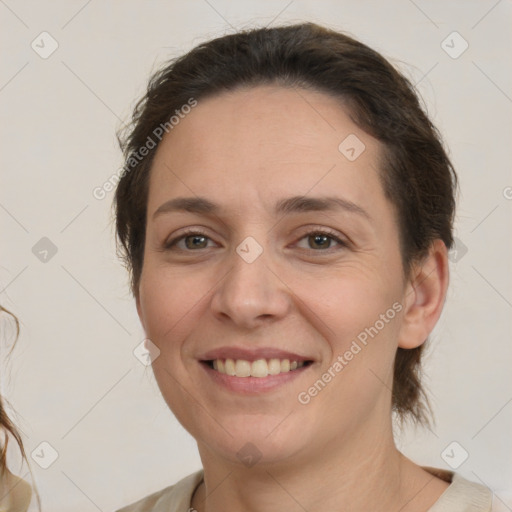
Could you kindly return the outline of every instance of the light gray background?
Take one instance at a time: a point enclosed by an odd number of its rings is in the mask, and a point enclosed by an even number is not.
[[[510,172],[511,150],[512,75],[510,66],[512,5],[510,1],[279,1],[222,0],[160,1],[1,1],[0,5],[2,64],[0,72],[1,158],[0,219],[1,227],[0,302],[20,316],[22,327],[19,343],[8,362],[5,358],[6,340],[2,340],[2,391],[13,404],[28,452],[41,455],[30,459],[46,511],[110,511],[170,484],[201,467],[194,441],[175,420],[162,399],[151,372],[131,352],[144,338],[128,288],[126,273],[114,254],[113,231],[109,223],[112,192],[101,202],[92,195],[122,164],[114,133],[143,92],[150,72],[167,58],[178,55],[202,41],[243,27],[311,20],[348,32],[389,57],[416,83],[448,145],[462,185],[455,233],[462,244],[452,270],[448,303],[433,336],[426,364],[426,382],[431,392],[438,425],[431,431],[408,431],[398,441],[405,454],[421,464],[450,469],[440,454],[455,440],[470,456],[457,470],[464,476],[492,487],[496,493],[496,510],[512,510],[512,388],[510,379],[512,290],[511,263],[512,176]],[[455,60],[440,45],[455,30],[470,44],[467,50]],[[48,49],[38,34],[47,30],[60,46],[45,60],[31,48],[32,40]],[[50,238],[58,252],[44,263],[31,250],[42,237]],[[58,453],[58,459],[45,470],[37,464],[52,453],[42,442],[48,442]],[[25,474],[13,447],[9,459],[19,475]],[[460,40],[448,44],[460,49]]]

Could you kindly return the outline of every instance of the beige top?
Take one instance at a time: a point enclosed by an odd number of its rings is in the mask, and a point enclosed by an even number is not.
[[[479,484],[466,480],[456,473],[435,468],[423,467],[428,472],[452,484],[444,492],[428,512],[491,512],[492,494],[490,490]],[[203,469],[184,478],[174,485],[167,487],[115,512],[192,512],[191,503],[192,495],[203,479]]]
[[[5,473],[0,475],[0,512],[26,512],[30,504],[32,493],[32,489],[29,483],[12,473],[7,469]]]

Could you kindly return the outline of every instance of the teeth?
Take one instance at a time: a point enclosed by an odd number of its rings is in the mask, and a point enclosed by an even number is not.
[[[235,368],[235,364],[234,360],[230,359],[226,359],[224,366],[225,366],[225,370],[224,370],[227,375],[234,376],[236,375]]]
[[[266,377],[268,374],[268,366],[266,360],[262,359],[254,361],[251,365],[251,376],[256,377]]]
[[[268,363],[268,374],[272,375],[276,375],[280,373],[281,369],[280,366],[280,360],[278,359],[271,359]]]
[[[249,377],[251,374],[251,364],[249,361],[243,360],[236,360],[235,365],[235,375],[239,377]]]
[[[213,360],[213,368],[220,373],[238,377],[249,377],[249,376],[262,378],[271,375],[276,375],[280,373],[284,373],[295,370],[304,366],[304,361],[291,361],[287,359],[282,360],[274,358],[269,360],[259,359],[252,362],[241,359],[234,360],[229,358],[225,360],[219,359]]]

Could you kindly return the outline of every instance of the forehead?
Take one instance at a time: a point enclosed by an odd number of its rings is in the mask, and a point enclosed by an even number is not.
[[[331,195],[336,191],[355,203],[384,205],[385,201],[379,177],[382,149],[380,143],[357,126],[340,100],[318,91],[272,86],[260,86],[235,90],[201,100],[163,139],[159,146],[152,166],[150,183],[149,212],[154,211],[161,201],[180,195],[196,195],[207,196],[241,207],[267,201],[269,206],[282,196],[313,194]]]

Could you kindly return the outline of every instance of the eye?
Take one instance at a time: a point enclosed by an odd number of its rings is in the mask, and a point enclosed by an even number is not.
[[[195,230],[189,230],[166,242],[164,246],[164,250],[172,250],[191,251],[204,249],[208,249],[208,241],[212,241],[205,233]],[[300,241],[305,240],[309,247],[302,247],[302,249],[309,251],[322,252],[326,252],[331,249],[334,241],[340,247],[347,247],[347,243],[342,240],[337,234],[328,230],[315,230],[307,233],[298,240]]]
[[[206,249],[208,240],[210,240],[208,236],[202,232],[190,230],[166,242],[164,248],[166,250],[171,250],[175,248],[185,251],[190,250]],[[183,240],[184,246],[180,245]]]
[[[341,239],[333,232],[326,230],[315,230],[307,233],[299,240],[306,240],[308,247],[301,247],[307,250],[314,251],[320,251],[324,252],[329,249],[333,248],[331,244],[332,242],[336,242],[339,246],[343,247],[347,247],[347,243]]]

